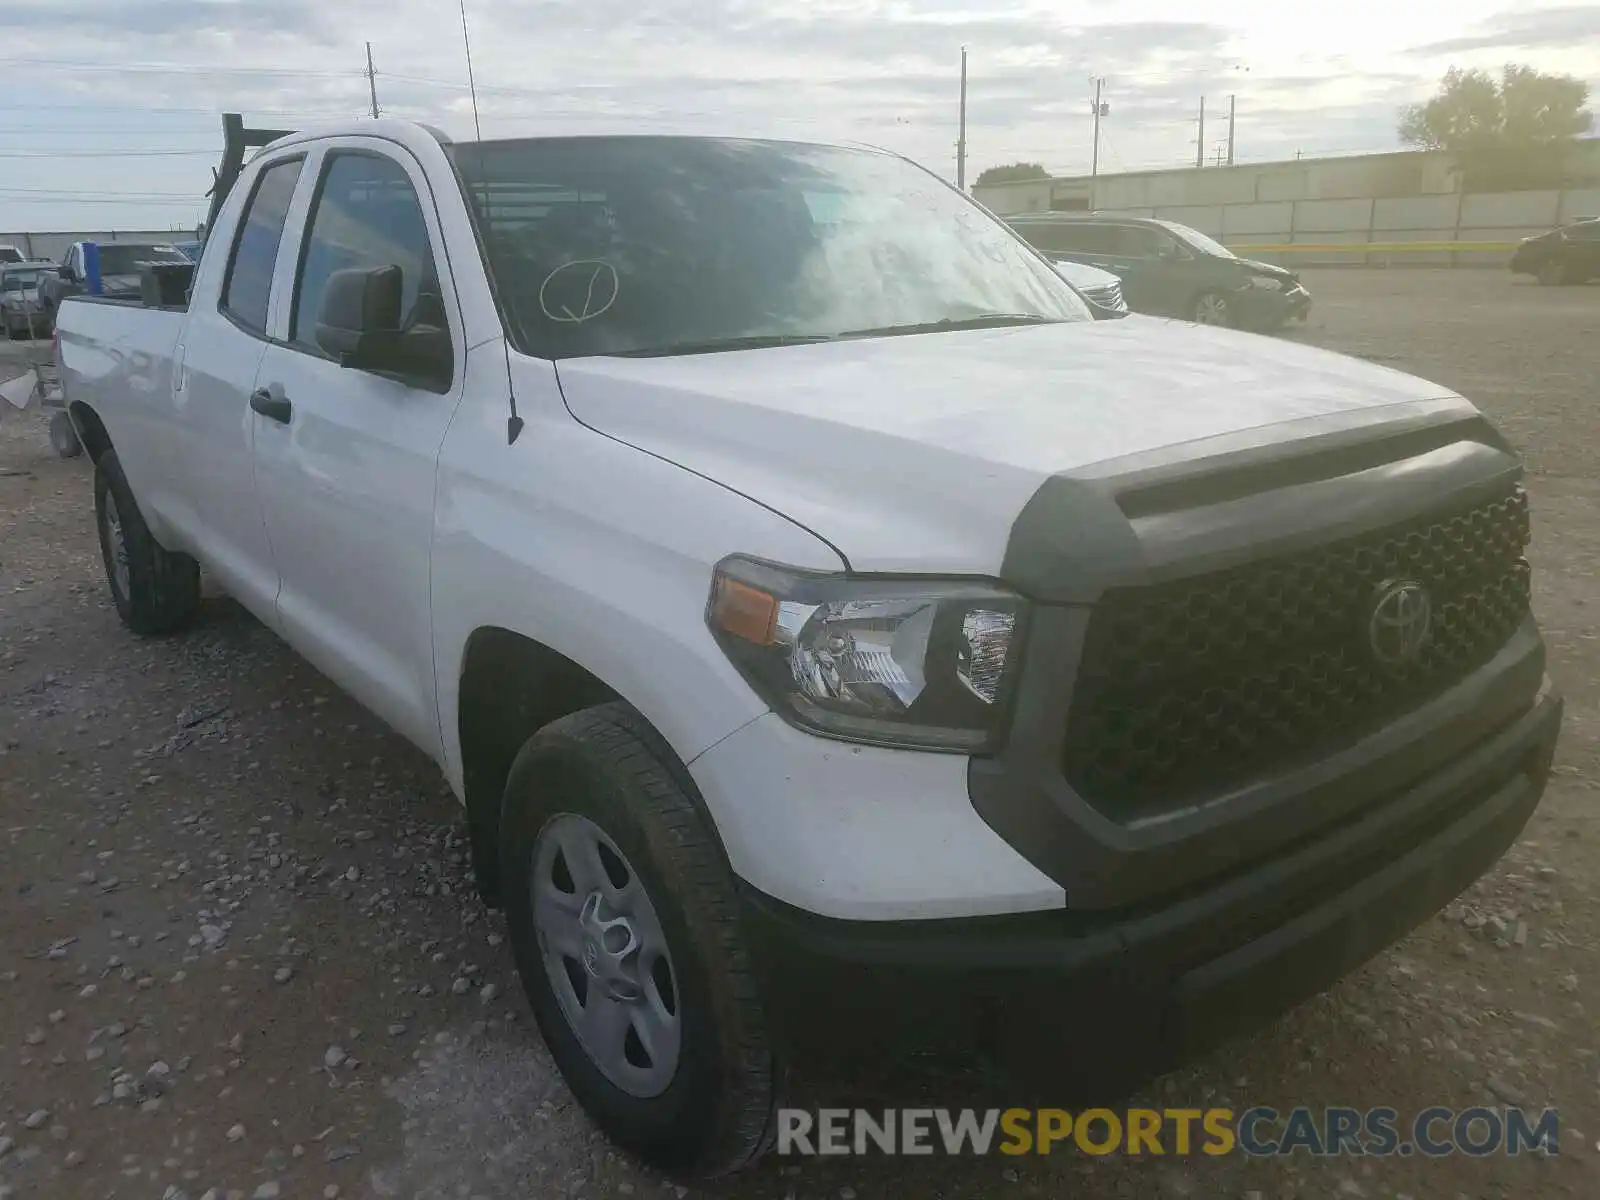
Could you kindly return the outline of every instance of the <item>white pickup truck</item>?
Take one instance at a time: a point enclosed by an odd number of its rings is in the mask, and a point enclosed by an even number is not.
[[[440,765],[466,811],[480,886],[505,911],[519,970],[544,1039],[580,1101],[615,1140],[673,1173],[730,1171],[762,1152],[797,1047],[959,1033],[993,1052],[1067,1064],[1074,1079],[1131,1083],[1324,987],[1452,899],[1513,842],[1543,793],[1561,717],[1529,606],[1528,515],[1518,459],[1473,406],[1441,387],[1360,361],[1246,333],[1092,311],[1054,270],[991,215],[914,164],[875,150],[774,141],[632,136],[455,143],[416,125],[384,121],[280,139],[256,154],[221,207],[185,302],[164,309],[76,296],[60,308],[59,350],[70,413],[94,462],[97,518],[113,597],[134,633],[176,631],[197,612],[201,570]]]

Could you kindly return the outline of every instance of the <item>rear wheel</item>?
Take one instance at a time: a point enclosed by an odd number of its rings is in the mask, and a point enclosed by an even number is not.
[[[691,782],[659,735],[627,705],[613,702],[574,714],[543,728],[525,744],[512,768],[504,799],[501,878],[508,926],[521,979],[545,1042],[578,1100],[610,1139],[658,1168],[686,1178],[723,1174],[755,1160],[770,1142],[780,1080],[752,967],[741,938],[733,880],[712,831],[690,796]]]
[[[1191,319],[1198,324],[1216,326],[1231,326],[1235,323],[1231,302],[1225,294],[1218,292],[1205,292],[1197,296],[1192,306]]]
[[[154,540],[138,508],[114,451],[107,450],[96,465],[95,486],[96,510],[100,544],[113,599],[123,623],[136,634],[148,635],[172,632],[188,624],[196,614],[200,599],[199,565],[190,556],[165,550]]]

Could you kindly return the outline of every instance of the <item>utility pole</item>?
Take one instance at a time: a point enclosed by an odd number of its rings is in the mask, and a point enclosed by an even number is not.
[[[1091,177],[1097,176],[1098,168],[1098,151],[1100,136],[1100,118],[1107,113],[1108,107],[1102,103],[1101,99],[1103,83],[1103,77],[1097,77],[1095,81],[1095,97],[1093,103],[1093,137]]]
[[[1204,166],[1205,109],[1205,98],[1201,96],[1199,109],[1196,160],[1195,164],[1196,168]]]
[[[1235,161],[1235,106],[1236,96],[1230,93],[1229,104],[1227,146],[1227,165],[1231,167]]]
[[[967,49],[963,46],[961,53],[960,99],[959,112],[959,130],[957,148],[957,186],[960,191],[965,191],[965,169],[967,153],[966,144],[967,78]]]
[[[369,88],[371,100],[371,111],[373,119],[377,119],[381,116],[377,98],[375,80],[375,70],[373,64],[371,44],[369,40],[366,44],[367,66],[366,72],[369,82]]]

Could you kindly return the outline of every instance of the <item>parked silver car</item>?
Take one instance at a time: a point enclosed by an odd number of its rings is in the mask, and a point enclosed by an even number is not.
[[[52,328],[52,321],[43,311],[40,291],[43,280],[56,272],[56,264],[48,262],[24,262],[0,265],[0,326],[9,338],[48,337]]]

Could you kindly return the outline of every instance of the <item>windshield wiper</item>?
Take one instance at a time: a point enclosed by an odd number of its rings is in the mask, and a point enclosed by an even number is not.
[[[858,338],[905,335],[925,333],[1062,323],[1061,319],[1032,314],[988,313],[965,318],[947,318],[934,321],[852,330],[841,332],[838,336],[842,338]]]
[[[811,344],[833,340],[833,335],[823,334],[767,334],[677,343],[613,352],[609,356],[620,357],[651,357],[684,355]]]

